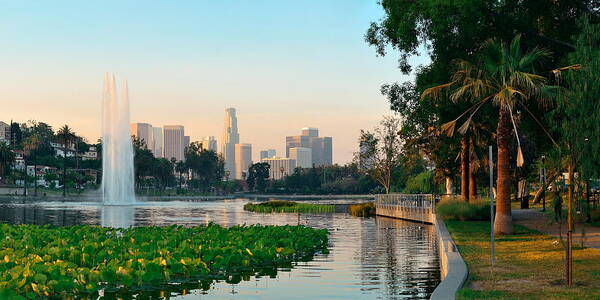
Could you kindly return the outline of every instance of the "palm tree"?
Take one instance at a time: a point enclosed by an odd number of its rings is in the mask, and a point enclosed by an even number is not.
[[[37,155],[35,152],[38,148],[41,143],[41,137],[39,134],[35,133],[23,140],[23,148],[25,155],[28,155],[33,154],[34,170],[34,195],[37,196]],[[26,183],[23,188],[26,189]]]
[[[458,119],[468,116],[465,122],[458,130],[464,134],[470,126],[473,117],[484,104],[491,103],[498,109],[499,118],[496,130],[497,156],[497,184],[496,217],[493,230],[497,234],[513,234],[510,200],[510,186],[509,143],[512,130],[518,130],[514,121],[513,111],[519,106],[526,111],[537,121],[527,106],[529,101],[535,101],[543,103],[545,99],[544,95],[553,87],[547,85],[547,78],[533,73],[534,66],[542,59],[550,57],[550,52],[544,49],[536,48],[524,53],[521,50],[521,36],[516,36],[509,45],[495,39],[488,40],[480,50],[481,62],[478,66],[465,61],[457,61],[457,70],[452,76],[451,82],[425,90],[423,96],[437,96],[442,89],[453,88],[450,99],[455,102],[469,100],[476,103],[452,121],[441,126],[443,131],[453,132]],[[517,157],[517,166],[523,166],[523,157],[519,140],[517,135],[518,152]]]
[[[57,133],[58,140],[63,144],[63,197],[66,197],[66,166],[67,162],[66,161],[68,145],[75,140],[76,136],[74,131],[67,125],[62,126]]]
[[[15,156],[15,155],[11,150],[8,144],[4,143],[5,142],[0,142],[0,182],[5,179],[3,177],[8,166],[13,162],[14,162]]]

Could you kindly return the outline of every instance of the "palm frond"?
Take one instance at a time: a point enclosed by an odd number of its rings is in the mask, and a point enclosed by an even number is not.
[[[440,128],[442,133],[446,133],[449,137],[452,137],[453,136],[457,120],[456,118],[455,120],[442,124]]]
[[[543,48],[535,47],[522,56],[519,60],[517,66],[519,70],[529,70],[538,62],[542,59],[547,59],[552,57],[552,53],[549,49]]]
[[[421,95],[420,99],[422,100],[427,97],[430,97],[434,99],[439,99],[440,97],[441,92],[445,89],[451,86],[452,86],[453,82],[448,83],[432,87],[425,90]]]
[[[460,128],[459,126],[458,132],[464,135],[468,129],[471,122],[472,118],[468,118],[463,124]]]

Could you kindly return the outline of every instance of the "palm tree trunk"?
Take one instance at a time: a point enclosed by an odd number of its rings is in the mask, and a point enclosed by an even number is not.
[[[470,202],[474,202],[476,201],[478,196],[477,189],[477,180],[475,172],[473,170],[472,165],[469,169],[469,200]]]
[[[445,183],[446,190],[446,194],[450,195],[454,194],[454,188],[453,177],[451,176],[446,176],[446,185]]]
[[[469,202],[469,140],[465,135],[461,139],[461,149],[460,155],[461,163],[460,161],[461,177],[461,200]]]
[[[494,224],[494,232],[499,235],[508,234],[513,234],[513,230],[510,197],[510,189],[511,181],[510,177],[509,150],[509,143],[511,127],[509,111],[506,109],[500,108],[499,119],[497,130],[497,146],[498,150],[497,159],[497,186],[496,209],[496,216]]]

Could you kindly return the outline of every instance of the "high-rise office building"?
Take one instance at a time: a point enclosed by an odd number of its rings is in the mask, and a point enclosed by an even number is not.
[[[184,144],[184,150],[190,146],[190,136],[184,136],[184,140],[183,138]]]
[[[299,147],[292,147],[294,148],[290,148],[290,153],[289,158],[296,160],[296,167],[307,168],[313,167],[312,166],[312,150],[311,148]]]
[[[146,145],[148,149],[153,150],[154,143],[153,136],[153,128],[151,124],[145,123],[132,123],[130,127],[130,134],[134,136],[139,140],[144,142]]]
[[[267,158],[262,160],[262,162],[268,163],[270,167],[269,170],[269,178],[277,180],[281,179],[285,176],[291,175],[296,167],[296,160],[289,158],[271,157],[273,158]]]
[[[266,149],[268,150],[264,150],[260,151],[260,160],[267,158],[275,157],[276,155],[276,150],[274,149]]]
[[[239,143],[235,145],[235,163],[236,169],[235,179],[242,180],[246,178],[249,167],[252,165],[252,148],[251,144],[243,143],[239,144]]]
[[[239,143],[239,135],[237,125],[237,121],[236,112],[235,108],[227,108],[225,111],[224,127],[223,134],[221,142],[221,152],[223,156],[225,163],[225,172],[229,174],[228,178],[231,179],[235,178],[236,174],[235,155],[235,145]]]
[[[202,149],[207,150],[209,150],[217,152],[217,142],[214,136],[205,136],[202,141]]]
[[[318,137],[318,128],[308,127],[306,127],[301,129],[301,135],[303,136]]]
[[[184,160],[184,149],[185,145],[184,136],[184,127],[179,125],[166,125],[163,127],[164,145],[164,157],[168,159],[174,158],[178,161]]]
[[[164,144],[163,135],[163,129],[159,127],[152,127],[153,134],[152,138],[154,142],[153,148],[152,150],[155,157],[159,158],[163,157],[163,142]]]
[[[296,147],[309,148],[311,149],[312,163],[313,166],[327,166],[333,164],[332,155],[332,137],[319,137],[318,128],[303,128],[301,136],[286,136],[286,156],[290,158],[290,149]]]

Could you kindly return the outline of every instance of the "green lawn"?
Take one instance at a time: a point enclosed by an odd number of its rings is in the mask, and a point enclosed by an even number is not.
[[[600,250],[585,248],[575,248],[573,252],[574,256],[574,279],[575,287],[569,288],[565,287],[564,272],[564,250],[558,239],[521,226],[515,225],[515,235],[496,237],[496,265],[492,269],[490,258],[490,222],[462,221],[446,221],[446,225],[459,249],[469,268],[469,278],[464,288],[457,293],[457,299],[600,299]]]

